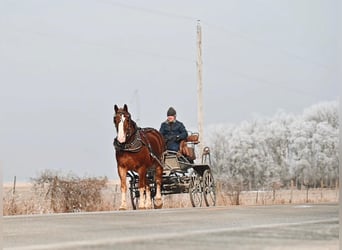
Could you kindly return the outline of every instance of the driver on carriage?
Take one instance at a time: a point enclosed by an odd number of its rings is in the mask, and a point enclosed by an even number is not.
[[[176,118],[176,110],[172,107],[170,107],[167,112],[167,120],[162,123],[159,131],[163,136],[166,142],[167,151],[168,150],[178,152],[180,148],[180,143],[181,141],[186,139],[188,135],[187,131],[185,127],[182,122],[178,121]]]

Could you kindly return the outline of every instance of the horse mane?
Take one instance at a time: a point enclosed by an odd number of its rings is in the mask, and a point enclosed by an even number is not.
[[[134,120],[130,119],[130,124],[131,122],[132,126],[135,130],[139,128],[137,124]]]

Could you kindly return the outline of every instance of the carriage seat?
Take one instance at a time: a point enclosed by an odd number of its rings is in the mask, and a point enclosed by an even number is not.
[[[196,158],[195,149],[195,145],[199,143],[199,133],[192,133],[185,139],[187,140],[182,140],[180,143],[180,153],[186,157],[189,161],[193,163],[193,162]]]

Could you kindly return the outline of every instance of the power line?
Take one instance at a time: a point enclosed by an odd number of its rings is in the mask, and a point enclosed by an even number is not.
[[[239,38],[247,41],[257,46],[262,47],[267,50],[271,49],[294,59],[308,63],[308,62],[317,67],[323,68],[327,70],[332,70],[329,66],[321,63],[300,55],[293,53],[288,50],[278,47],[274,47],[274,44],[272,44],[251,38],[247,33],[244,33],[230,30],[220,25],[204,21],[203,24],[210,28],[210,27],[215,28],[227,34],[232,35]],[[198,18],[186,15],[180,15],[175,13],[157,10],[138,6],[130,5],[123,3],[115,1],[109,1],[101,0],[104,2],[117,6],[124,8],[138,11],[148,13],[152,13],[161,16],[165,16],[178,19],[182,19],[194,22],[196,20],[198,20]]]
[[[205,21],[202,20],[202,23],[209,28],[213,28],[218,30],[224,33],[247,41],[255,46],[263,47],[263,49],[276,51],[286,56],[302,62],[309,63],[318,67],[331,71],[331,67],[303,56],[293,53],[288,50],[279,47],[275,47],[273,43],[269,43],[255,39],[251,37],[246,33],[235,31],[229,30],[228,28],[221,25]],[[151,14],[151,13],[160,16],[186,20],[187,21],[196,22],[194,21],[199,19],[192,16],[186,15],[181,15],[176,13],[143,7],[120,2],[116,1],[106,0],[101,0],[100,2],[118,7],[141,12]],[[188,58],[171,55],[159,54],[161,53],[148,52],[140,50],[134,50],[130,48],[124,48],[115,48],[117,49],[145,55],[153,57],[161,57],[181,61],[189,60]],[[90,42],[79,39],[74,37],[73,40],[76,40],[76,42],[93,46],[100,47],[108,47],[113,48],[112,44],[107,44],[95,42]],[[52,36],[46,32],[34,31],[32,32],[38,35],[47,36]],[[70,33],[66,35],[70,38]]]
[[[28,33],[32,35],[46,38],[51,39],[55,42],[57,38],[60,41],[64,41],[67,43],[71,43],[75,44],[80,45],[80,44],[92,47],[101,48],[112,50],[117,50],[116,55],[119,52],[127,57],[128,53],[127,52],[131,53],[135,56],[138,54],[151,57],[162,58],[168,59],[180,62],[195,62],[196,59],[179,56],[168,54],[163,54],[149,51],[145,51],[140,49],[135,49],[116,46],[113,46],[113,41],[103,42],[91,41],[80,38],[72,34],[62,33],[53,33],[48,31],[30,30],[15,27],[10,30],[10,32],[22,34],[26,34]]]
[[[274,88],[280,88],[286,90],[286,91],[302,95],[310,97],[320,98],[321,97],[317,95],[300,89],[298,88],[288,87],[288,83],[283,82],[279,81],[270,81],[264,78],[255,76],[252,76],[245,73],[243,73],[239,71],[235,71],[231,69],[225,69],[225,72],[229,71],[230,72],[233,74],[237,75],[238,77],[243,78],[248,80],[252,80],[253,82],[257,82],[257,83],[270,86]],[[260,88],[258,88],[253,91],[255,91]]]
[[[80,44],[112,50],[117,50],[113,53],[120,53],[127,56],[128,53],[132,53],[135,57],[138,54],[151,57],[164,58],[177,61],[188,62],[194,63],[194,59],[180,56],[170,55],[148,51],[144,51],[140,49],[136,49],[114,46],[113,41],[105,42],[90,41],[77,37],[76,35],[63,33],[58,34],[47,31],[40,31],[21,29],[15,28],[18,33],[28,32],[35,35],[50,38],[54,40],[59,39],[68,42],[73,42],[78,45]],[[245,33],[233,31],[223,26],[204,21],[203,23],[209,28],[214,28],[230,36],[234,36],[247,41],[254,45],[268,50],[271,49],[275,50],[286,56],[302,62],[310,63],[318,67],[324,68],[325,70],[332,71],[332,69],[326,65],[321,64],[290,52],[287,50],[280,48],[275,48],[274,44],[270,44],[266,42],[259,41],[249,36]],[[163,16],[190,21],[198,20],[196,18],[186,15],[180,15],[175,13],[152,9],[109,0],[101,0],[101,2],[122,8],[128,9],[150,14],[152,13],[159,16]],[[268,80],[246,74],[227,69],[228,71],[246,78],[255,80],[258,82],[274,86],[275,85],[279,86],[279,83],[273,83]],[[291,91],[296,91],[295,87],[290,90],[287,86],[280,86]],[[13,32],[13,29],[9,29],[9,32]],[[65,38],[61,37],[65,35]]]
[[[326,70],[331,70],[330,66],[307,58],[291,52],[288,50],[279,47],[275,47],[273,43],[269,43],[254,39],[247,35],[247,33],[244,33],[236,31],[229,30],[225,27],[215,24],[206,22],[202,23],[208,27],[212,27],[231,36],[238,37],[239,39],[243,39],[256,46],[262,47],[264,49],[269,50],[271,49],[296,60],[311,64],[316,66],[317,67],[322,68]]]

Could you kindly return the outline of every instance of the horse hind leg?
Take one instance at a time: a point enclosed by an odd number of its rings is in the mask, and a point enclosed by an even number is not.
[[[154,204],[154,208],[158,209],[162,208],[163,204],[162,198],[161,195],[161,185],[159,185],[157,184],[156,196],[155,197]]]
[[[146,209],[150,209],[152,208],[151,193],[150,187],[147,183],[145,191],[146,196],[145,199],[145,207]]]
[[[141,209],[145,209],[145,187],[139,187],[139,194],[140,194],[138,207],[139,211]]]
[[[139,209],[151,209],[152,207],[151,192],[149,184],[149,182],[147,179],[146,175],[146,171],[141,171],[139,174],[139,191],[140,195],[139,204]],[[145,169],[147,168],[143,168],[141,169]],[[141,175],[141,179],[140,177]]]
[[[146,171],[140,171],[139,174],[139,192],[140,196],[139,200],[138,209],[145,209],[146,195]]]

